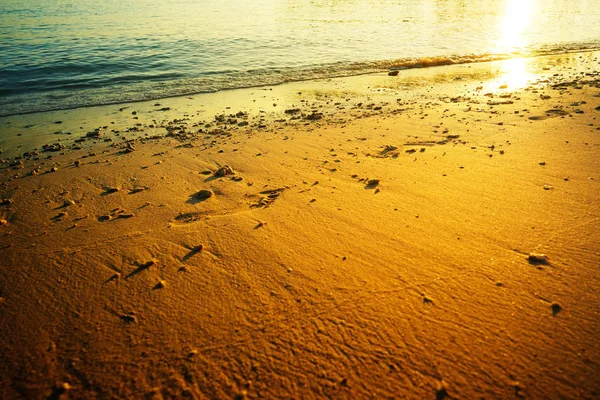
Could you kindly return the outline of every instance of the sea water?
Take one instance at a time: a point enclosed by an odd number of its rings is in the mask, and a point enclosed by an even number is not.
[[[283,82],[368,73],[377,71],[480,61],[503,58],[600,49],[600,8],[597,0],[229,0],[1,0],[0,5],[0,116],[151,99],[236,88],[278,84]]]

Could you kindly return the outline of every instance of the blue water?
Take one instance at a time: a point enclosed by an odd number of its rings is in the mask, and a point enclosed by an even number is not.
[[[477,61],[517,55],[529,55],[600,49],[600,8],[597,1],[573,0],[340,0],[93,0],[1,0],[0,5],[0,116],[24,113],[150,99],[194,93],[280,83],[288,81],[358,74],[397,68]]]

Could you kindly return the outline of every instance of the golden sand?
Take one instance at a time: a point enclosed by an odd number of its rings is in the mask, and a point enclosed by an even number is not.
[[[526,69],[503,73],[503,63],[444,67],[324,81],[309,82],[142,103],[3,118],[0,221],[0,398],[435,398],[597,398],[600,394],[600,221],[600,68],[597,52],[523,61]]]

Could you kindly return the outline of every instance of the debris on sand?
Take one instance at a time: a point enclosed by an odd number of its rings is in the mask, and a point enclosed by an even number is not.
[[[121,273],[117,272],[115,273],[104,282],[106,283],[115,281],[119,281],[121,278]]]
[[[138,321],[135,315],[132,314],[134,313],[129,313],[131,314],[126,314],[120,315],[120,318],[124,321],[130,323],[137,323]]]
[[[184,262],[185,262],[192,257],[201,252],[204,248],[203,244],[199,244],[199,245],[187,248],[190,250],[181,260]]]
[[[105,187],[105,194],[110,194],[118,192],[120,189],[116,187]]]
[[[556,316],[561,310],[562,312],[562,307],[557,303],[553,303],[551,306],[551,308],[553,316]]]
[[[279,197],[286,188],[283,187],[281,188],[266,190],[259,192],[262,196],[258,203],[250,205],[250,208],[258,208],[262,207],[266,208],[273,204]]]
[[[446,385],[444,381],[438,381],[436,385],[436,400],[442,400],[448,397],[449,397],[449,395],[447,391]]]
[[[58,143],[53,143],[55,144],[46,144],[42,146],[42,152],[57,152],[62,150],[65,148],[62,144]]]
[[[151,261],[143,262],[145,263],[137,262],[136,263],[139,269],[144,269],[148,268],[156,263],[155,262],[154,260],[149,260]]]
[[[232,167],[229,166],[229,165],[225,165],[219,169],[213,174],[218,177],[222,177],[235,174],[235,172]]]
[[[376,187],[379,185],[380,181],[379,179],[370,179],[367,181],[367,185],[364,187],[367,189],[371,189]]]
[[[156,264],[155,260],[151,260],[143,263],[137,261],[133,264],[137,267],[125,277],[128,279],[132,278],[142,272],[146,270],[150,267]]]
[[[136,150],[134,146],[130,143],[127,143],[127,145],[125,149],[123,150],[125,154],[126,153],[130,153]]]
[[[548,265],[549,263],[549,259],[547,255],[539,253],[531,253],[528,255],[528,259],[529,263],[534,264],[541,264]]]
[[[144,191],[149,189],[146,187],[137,187],[139,188],[135,188],[130,191],[129,194],[136,194]]]
[[[133,217],[136,215],[133,213],[120,213],[114,218],[116,218],[128,219]]]
[[[97,218],[99,222],[103,222],[113,220],[119,218],[126,219],[134,217],[136,215],[133,213],[125,213],[125,209],[117,208],[113,210],[107,215],[103,215]]]
[[[193,194],[192,198],[193,197],[198,200],[205,200],[213,196],[213,192],[211,190],[203,189]]]
[[[88,132],[86,135],[86,137],[91,138],[99,138],[102,136],[102,132],[101,132],[100,128],[97,128],[92,131]]]
[[[51,396],[48,398],[62,398],[62,396],[66,393],[71,390],[71,386],[68,382],[64,382],[60,384],[55,386],[54,385]]]
[[[313,121],[320,120],[322,117],[323,119],[323,114],[318,112],[313,111],[311,114],[307,114],[303,115],[303,118],[306,120]]]
[[[520,398],[523,397],[524,397],[522,393],[522,392],[524,388],[523,386],[520,382],[516,381],[515,381],[511,384],[514,388],[514,392],[515,396]]]
[[[390,157],[395,158],[399,156],[398,148],[397,146],[389,145],[389,144],[384,146],[383,150],[379,153],[379,157]]]

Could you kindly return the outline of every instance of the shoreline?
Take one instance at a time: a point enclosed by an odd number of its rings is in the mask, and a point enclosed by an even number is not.
[[[160,101],[164,99],[195,96],[232,90],[257,89],[275,86],[330,79],[342,79],[365,75],[374,75],[390,71],[404,71],[414,69],[433,68],[443,66],[467,65],[518,59],[567,56],[573,54],[597,53],[600,49],[595,42],[586,42],[547,47],[543,46],[533,49],[510,53],[478,53],[459,55],[445,55],[413,57],[398,59],[372,61],[342,62],[311,66],[302,66],[294,68],[270,71],[276,75],[270,76],[268,70],[242,71],[228,72],[213,82],[206,83],[211,76],[186,78],[187,90],[166,92],[161,95],[151,85],[143,89],[138,86],[138,92],[154,93],[151,97],[145,98],[129,93],[129,100],[112,96],[120,89],[130,91],[128,87],[116,88],[105,90],[99,87],[89,89],[98,92],[94,95],[86,91],[69,93],[58,89],[54,91],[38,93],[37,108],[41,99],[51,102],[73,96],[79,96],[79,100],[88,102],[78,105],[63,103],[64,107],[34,111],[16,112],[1,117],[21,116],[36,113],[68,111],[80,108],[100,107],[113,105]],[[154,84],[182,87],[180,82],[162,82],[158,81]],[[91,98],[101,98],[105,97],[102,103]],[[262,80],[255,81],[258,76],[262,76]],[[24,94],[31,99],[35,96]],[[15,93],[10,95],[15,100]],[[283,74],[277,78],[278,73]],[[88,100],[82,100],[82,96]],[[1,107],[8,104],[0,104]]]
[[[208,122],[216,115],[228,115],[233,108],[246,113],[253,117],[268,115],[271,120],[286,118],[285,109],[306,107],[307,104],[328,108],[328,112],[340,113],[327,104],[329,100],[344,102],[347,93],[363,104],[375,100],[384,106],[392,104],[403,97],[408,99],[423,98],[427,85],[440,96],[452,94],[451,85],[460,80],[467,81],[473,91],[475,80],[487,85],[480,90],[487,93],[500,94],[501,81],[513,81],[511,90],[518,90],[526,86],[527,82],[552,78],[550,71],[568,73],[569,68],[576,67],[577,59],[583,57],[589,60],[598,57],[597,51],[491,61],[401,70],[399,76],[387,76],[387,72],[375,73],[339,78],[329,78],[230,90],[125,103],[121,103],[15,115],[1,117],[0,155],[13,157],[20,155],[13,149],[20,145],[26,153],[54,141],[66,141],[70,144],[75,135],[84,135],[97,128],[122,131],[139,125],[139,116],[131,116],[124,110],[132,110],[145,115],[143,125],[147,126],[158,120],[197,117],[203,116]],[[95,120],[102,120],[100,126]],[[541,66],[545,63],[551,66]]]
[[[328,397],[345,398],[405,396],[411,398],[594,398],[600,394],[599,298],[600,188],[600,52],[409,70],[394,77],[380,74],[296,83],[147,102],[40,114],[25,119],[1,117],[0,214],[0,351],[0,397],[150,397],[235,398]]]

